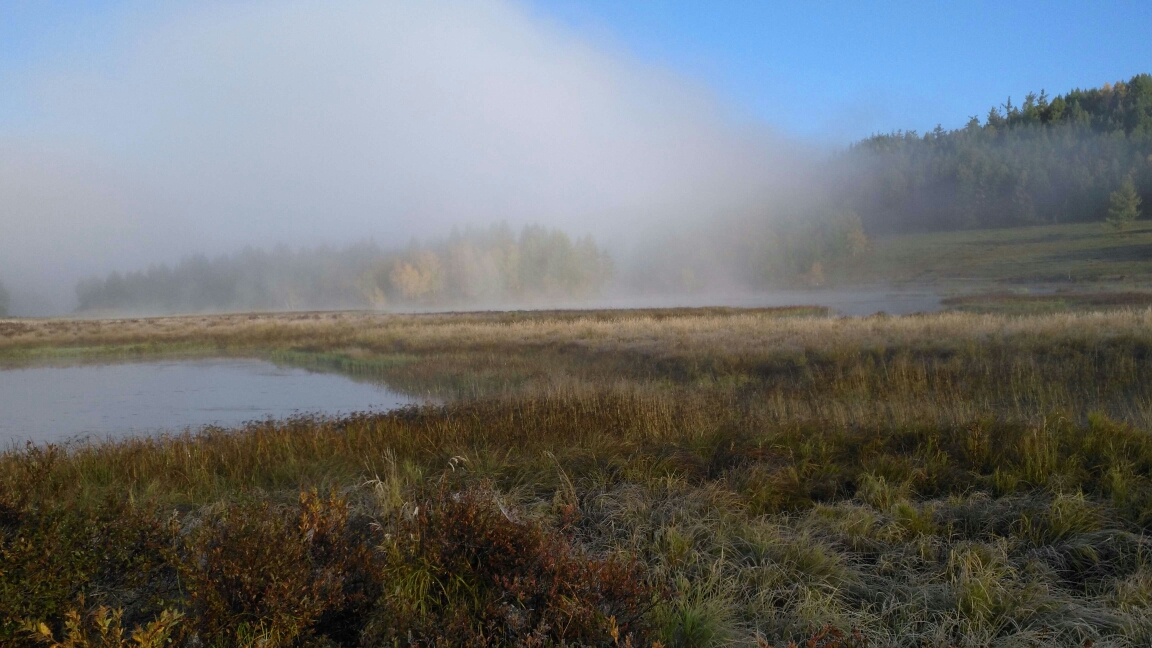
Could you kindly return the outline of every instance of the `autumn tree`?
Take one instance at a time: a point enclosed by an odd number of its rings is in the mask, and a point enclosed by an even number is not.
[[[390,275],[391,284],[408,300],[427,300],[433,298],[443,290],[444,284],[444,276],[443,267],[438,256],[430,250],[417,250],[410,260],[397,261]]]

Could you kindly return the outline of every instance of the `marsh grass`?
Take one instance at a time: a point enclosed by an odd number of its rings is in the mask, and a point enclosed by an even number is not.
[[[367,375],[446,398],[444,404],[342,418],[304,417],[151,438],[16,449],[0,457],[0,638],[29,645],[100,645],[100,627],[160,632],[188,645],[623,645],[1018,646],[1145,646],[1152,643],[1152,436],[1152,311],[1123,311],[1020,317],[953,313],[899,318],[836,319],[807,313],[758,311],[400,316],[326,314],[31,324],[2,338],[5,358],[46,348],[119,348],[153,338],[157,344],[194,345]]]
[[[1075,311],[1096,311],[1120,309],[1147,308],[1152,306],[1152,292],[1124,291],[1102,291],[1086,292],[1060,291],[1043,294],[1023,294],[1008,292],[999,292],[951,297],[942,300],[942,306],[969,312],[1016,314],[1036,314]]]

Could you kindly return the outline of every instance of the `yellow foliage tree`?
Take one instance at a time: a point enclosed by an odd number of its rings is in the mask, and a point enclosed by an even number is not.
[[[428,250],[422,250],[414,254],[411,261],[397,261],[389,277],[391,284],[405,299],[414,300],[420,300],[434,297],[443,290],[444,280],[443,267],[437,255]]]

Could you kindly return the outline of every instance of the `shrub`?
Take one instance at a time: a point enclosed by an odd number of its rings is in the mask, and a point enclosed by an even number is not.
[[[88,590],[131,592],[134,609],[143,610],[150,606],[148,586],[163,580],[157,576],[164,566],[162,551],[167,538],[163,524],[148,505],[136,505],[110,494],[95,502],[40,501],[49,489],[47,476],[60,457],[57,448],[32,448],[15,461],[0,488],[0,643],[12,640],[18,633],[21,621],[33,618],[47,621],[59,628],[65,615]]]
[[[520,520],[514,510],[503,505],[486,484],[451,493],[443,484],[438,492],[396,514],[388,550],[387,591],[381,602],[380,611],[367,638],[378,645],[402,640],[419,645],[547,645],[558,644],[603,645],[643,641],[648,633],[642,619],[654,595],[644,581],[644,574],[636,563],[615,559],[595,559],[582,553],[561,533],[548,533],[538,524]]]
[[[173,558],[188,598],[190,626],[204,641],[240,644],[257,635],[265,646],[293,645],[311,637],[322,637],[352,643],[359,635],[371,606],[381,591],[380,572],[370,541],[371,533],[367,528],[353,529],[345,501],[333,495],[321,500],[314,491],[301,494],[299,508],[294,511],[272,506],[267,502],[231,505],[190,530],[180,541]]]

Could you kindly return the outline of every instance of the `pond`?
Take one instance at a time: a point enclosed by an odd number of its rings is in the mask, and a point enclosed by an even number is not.
[[[331,415],[392,409],[419,401],[375,383],[354,381],[346,376],[279,366],[270,362],[252,359],[206,359],[0,370],[0,448],[31,441],[38,442],[59,442],[82,436],[103,439],[197,428],[207,425],[234,426],[248,421],[310,413]]]

